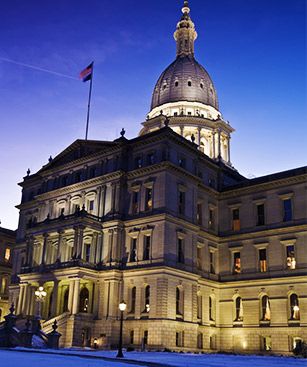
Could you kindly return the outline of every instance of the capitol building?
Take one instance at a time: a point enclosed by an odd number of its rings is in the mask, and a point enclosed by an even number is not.
[[[115,141],[77,140],[52,159],[36,173],[27,175],[20,184],[22,191],[17,239],[13,257],[13,281],[10,287],[10,298],[16,306],[16,314],[23,318],[32,317],[41,312],[43,332],[49,333],[56,318],[61,336],[60,343],[62,347],[81,346],[111,348],[117,346],[119,331],[119,303],[124,300],[127,306],[124,315],[123,342],[126,347],[156,350],[290,354],[297,344],[307,340],[307,168],[303,167],[252,179],[242,176],[234,167],[231,160],[231,136],[235,129],[222,116],[214,83],[205,68],[194,57],[194,46],[197,36],[188,1],[184,1],[181,16],[175,30],[176,58],[162,73],[153,89],[151,107],[137,137],[127,140],[124,129]],[[39,310],[34,292],[42,286],[47,295]]]

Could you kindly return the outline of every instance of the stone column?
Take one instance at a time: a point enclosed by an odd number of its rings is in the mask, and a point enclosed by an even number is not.
[[[119,252],[118,243],[119,233],[120,229],[119,228],[115,228],[113,231],[112,251],[112,261],[114,262],[118,262],[119,258]]]
[[[216,133],[213,129],[212,133],[212,137],[213,151],[213,157],[211,158],[216,158],[216,143],[215,139]]]
[[[28,301],[27,303],[28,297],[28,284],[23,284],[23,289],[24,287],[22,301],[21,306],[21,310],[19,311],[23,314],[26,314],[27,313],[27,309]]]
[[[16,315],[18,315],[22,313],[22,307],[24,295],[24,284],[20,284],[19,287],[20,288],[18,302],[16,311]]]
[[[42,256],[41,263],[42,265],[45,264],[46,260],[46,255],[48,243],[48,236],[50,236],[46,233],[44,233],[43,236],[43,245]]]
[[[184,127],[182,126],[180,126],[180,135],[183,136],[184,136]]]
[[[74,237],[73,254],[73,258],[77,258],[78,249],[79,235],[79,227],[74,227]]]
[[[97,239],[98,241],[98,233],[96,232],[95,231],[92,235],[91,249],[90,258],[90,262],[94,263],[98,262],[96,261],[97,257],[98,245]]]
[[[35,316],[35,304],[36,306],[35,292],[37,288],[36,286],[31,285],[30,288],[29,306],[29,315],[31,315]]]
[[[121,184],[117,183],[115,185],[115,206],[114,210],[117,215],[120,211],[120,185]]]
[[[93,282],[93,299],[92,306],[93,304],[92,312],[95,318],[98,317],[99,303],[99,281],[95,282]]]
[[[80,285],[80,280],[82,279],[75,279],[74,282],[74,291],[72,307],[72,314],[74,315],[78,313],[79,311],[79,303]]]
[[[84,227],[82,226],[80,226],[79,229],[79,234],[78,247],[77,258],[80,259],[82,258],[83,244]]]
[[[54,282],[53,292],[51,308],[51,318],[56,316],[57,315],[57,311],[58,295],[58,286],[59,282],[60,281],[56,280]]]
[[[228,164],[229,163],[231,162],[230,153],[230,143],[231,137],[229,134],[228,139],[228,158],[227,156],[228,160]]]
[[[63,230],[59,230],[58,233],[58,244],[56,257],[56,261],[60,261],[61,259],[61,254],[63,238],[64,231]]]
[[[74,290],[74,280],[70,280],[69,285],[68,303],[68,310],[71,314],[72,312],[73,306]]]
[[[221,131],[222,130],[218,129],[218,157],[220,160],[221,156]]]

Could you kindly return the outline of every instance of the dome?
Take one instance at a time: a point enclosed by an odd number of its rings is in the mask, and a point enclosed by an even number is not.
[[[218,105],[217,94],[212,81],[206,70],[195,60],[194,55],[188,55],[178,56],[174,62],[168,66],[159,78],[155,86],[152,98],[151,110],[159,106],[167,103],[183,101],[196,102],[211,106],[218,110]]]

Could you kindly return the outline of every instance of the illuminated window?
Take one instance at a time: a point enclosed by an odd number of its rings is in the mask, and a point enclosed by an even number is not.
[[[283,220],[284,222],[291,221],[292,219],[292,200],[290,199],[287,199],[283,200]]]
[[[290,299],[290,320],[300,320],[300,315],[299,300],[297,295],[295,294],[291,294]]]
[[[10,248],[6,248],[5,251],[5,256],[4,257],[5,261],[9,261],[10,260],[11,252]]]
[[[145,236],[144,237],[144,247],[143,256],[143,260],[149,260],[150,258],[151,241],[151,236],[147,236],[149,235]]]
[[[145,209],[146,211],[151,210],[153,205],[152,196],[153,196],[153,192],[152,188],[146,188],[145,195]]]
[[[260,272],[266,272],[267,270],[267,256],[266,249],[259,249],[259,268]]]
[[[183,240],[182,238],[178,238],[177,241],[177,262],[183,264],[184,264],[185,259],[184,258],[184,245]]]
[[[241,259],[240,252],[234,252],[233,255],[233,271],[236,275],[237,274],[241,273]]]
[[[87,313],[88,312],[89,302],[89,292],[87,288],[85,287],[81,290],[79,300],[79,312]]]
[[[264,321],[270,321],[271,319],[271,310],[270,306],[269,297],[266,295],[261,298],[261,320]]]
[[[242,299],[241,297],[237,297],[235,300],[235,321],[243,321],[243,304]]]
[[[271,340],[271,336],[266,336],[262,337],[262,344],[261,342],[262,350],[265,351],[271,351],[272,347]]]
[[[265,211],[264,204],[260,204],[258,205],[257,206],[257,226],[260,226],[265,224]]]
[[[239,209],[237,208],[232,210],[232,230],[235,231],[239,231],[240,229],[240,218]]]
[[[150,309],[150,287],[148,284],[145,288],[145,290],[144,295],[145,293],[144,302],[144,308],[143,313],[149,313]]]
[[[137,238],[132,238],[131,241],[131,245],[130,258],[130,262],[133,262],[137,261]]]
[[[292,269],[292,270],[296,268],[296,263],[295,254],[294,245],[290,245],[286,246],[286,255],[287,269]]]

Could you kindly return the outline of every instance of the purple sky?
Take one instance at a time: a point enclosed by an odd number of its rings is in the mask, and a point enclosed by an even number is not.
[[[95,63],[91,122],[89,139],[115,139],[123,126],[126,130],[128,139],[136,135],[149,109],[152,90],[159,75],[175,58],[175,45],[173,33],[180,16],[181,0],[158,0],[152,1],[130,0],[90,0],[86,2],[79,0],[11,0],[1,2],[0,43],[0,108],[1,112],[0,199],[0,219],[4,227],[17,228],[18,211],[13,207],[20,202],[20,189],[17,184],[25,174],[28,167],[34,172],[47,162],[48,157],[56,155],[76,139],[84,137],[88,86],[77,79],[79,72],[94,59]],[[305,31],[306,13],[304,0],[191,0],[191,15],[197,27],[196,58],[209,72],[217,90],[222,114],[236,130],[232,139],[232,163],[242,174],[259,176],[305,165],[307,156],[306,131],[306,66]],[[38,69],[45,69],[55,72],[51,73]]]

